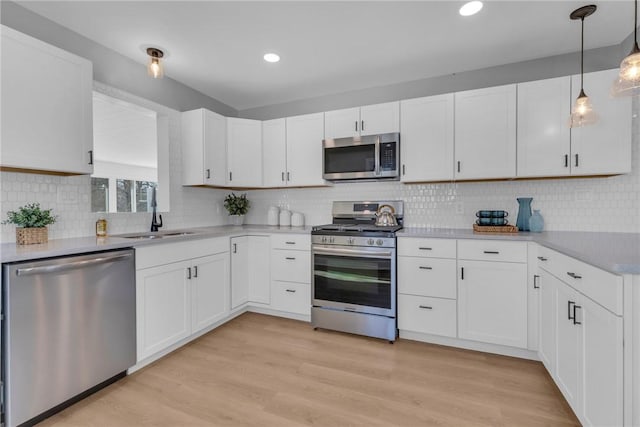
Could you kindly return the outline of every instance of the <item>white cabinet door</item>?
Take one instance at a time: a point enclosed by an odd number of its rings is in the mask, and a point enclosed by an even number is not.
[[[570,174],[570,130],[567,124],[570,108],[571,78],[567,76],[556,78],[517,84],[517,177],[561,176]]]
[[[230,239],[231,245],[231,309],[234,309],[248,302],[249,296],[249,253],[248,236],[242,236],[240,237],[234,237]]]
[[[456,316],[456,300],[450,299],[423,297],[411,295],[398,294],[398,329],[430,334],[446,336],[455,338],[457,321]]]
[[[454,94],[449,94],[406,100],[400,103],[402,117],[400,122],[402,168],[401,181],[406,182],[453,180],[454,144]]]
[[[516,176],[516,85],[508,85],[455,93],[455,179],[509,178]]]
[[[538,319],[539,323],[539,332],[538,355],[549,373],[554,377],[556,370],[556,330],[557,296],[557,288],[559,281],[549,273],[541,269],[539,271],[539,290],[540,294]]]
[[[574,319],[574,315],[575,311],[574,306],[579,304],[577,292],[561,281],[557,281],[557,298],[556,321],[557,345],[557,363],[555,375],[556,382],[559,388],[572,408],[577,408],[579,387],[579,342],[580,330]]]
[[[205,328],[226,317],[229,312],[229,292],[230,288],[229,273],[229,254],[226,252],[219,254],[198,258],[192,260],[192,278],[190,282],[192,299],[192,334]]]
[[[580,407],[582,414],[581,420],[585,425],[600,426],[608,425],[617,426],[623,425],[623,319],[610,312],[586,297],[581,297],[580,307],[577,311],[577,321],[581,323],[581,345],[582,361],[580,365],[580,380],[582,387]]]
[[[248,260],[249,264],[244,267],[249,270],[248,279],[248,300],[252,302],[270,304],[270,244],[268,236],[248,236]]]
[[[324,131],[324,113],[316,113],[301,116],[289,117],[286,120],[287,148],[287,173],[288,185],[293,186],[308,186],[327,185],[322,177],[322,143]]]
[[[92,62],[2,25],[1,74],[1,137],[2,143],[0,159],[0,167],[78,174],[89,174],[93,172],[92,157],[93,143],[92,85],[93,81]]]
[[[364,106],[360,108],[360,135],[372,135],[396,132],[400,132],[400,114],[399,116],[400,105],[398,101],[393,102],[371,105]]]
[[[324,127],[324,138],[329,139],[357,136],[360,130],[360,108],[356,107],[357,108],[352,108],[330,111],[324,113],[324,118],[325,122]]]
[[[632,114],[631,105],[632,101],[630,97],[612,98],[609,93],[613,81],[617,78],[618,69],[584,74],[584,92],[590,97],[594,109],[599,117],[598,122],[592,125],[571,129],[571,141],[572,157],[571,161],[572,175],[586,175],[627,173],[631,171],[631,135],[632,129],[631,122]],[[572,76],[572,89],[571,102],[575,100],[580,90],[580,75]]]
[[[459,262],[458,299],[459,338],[522,348],[527,348],[527,268],[526,264],[464,260]]]
[[[281,311],[309,316],[311,311],[311,305],[310,284],[288,282],[272,281],[272,301],[271,308]]]
[[[266,187],[282,187],[286,185],[287,158],[286,157],[286,120],[282,118],[262,122],[263,165],[263,185]]]
[[[422,296],[457,299],[456,259],[445,259],[399,256],[397,261],[398,293]]]
[[[204,109],[182,112],[182,185],[188,186],[197,185],[225,186],[226,182],[226,117]]]
[[[227,118],[227,161],[228,169],[227,184],[231,186],[235,186],[258,187],[262,185],[262,126],[260,121],[256,120],[236,118]]]
[[[164,349],[190,335],[191,331],[191,304],[190,281],[188,277],[188,270],[191,265],[191,261],[184,261],[137,271],[136,276],[137,330],[137,360],[139,361],[155,353]]]

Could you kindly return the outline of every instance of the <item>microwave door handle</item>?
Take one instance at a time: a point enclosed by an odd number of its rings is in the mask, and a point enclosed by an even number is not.
[[[380,175],[380,138],[376,136],[375,147],[375,175],[378,176]]]

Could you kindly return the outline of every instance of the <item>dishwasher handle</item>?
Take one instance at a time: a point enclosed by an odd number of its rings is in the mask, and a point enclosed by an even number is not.
[[[56,264],[25,268],[19,268],[15,271],[17,276],[26,276],[40,274],[46,274],[62,272],[80,268],[113,262],[123,260],[132,257],[131,253],[122,254],[109,256],[105,256],[62,264]]]

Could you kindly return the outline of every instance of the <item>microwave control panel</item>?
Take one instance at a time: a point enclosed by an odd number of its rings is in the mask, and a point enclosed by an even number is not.
[[[380,170],[385,171],[390,171],[396,169],[396,142],[381,142],[380,145]]]

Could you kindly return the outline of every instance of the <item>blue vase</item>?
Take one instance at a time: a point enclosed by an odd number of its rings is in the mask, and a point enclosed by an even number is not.
[[[533,210],[533,213],[529,220],[529,227],[531,232],[542,232],[544,227],[544,219],[541,214],[539,210]]]
[[[534,198],[517,198],[518,204],[519,202],[519,207],[516,225],[520,231],[529,231],[529,220],[532,214],[531,209],[531,203]]]

